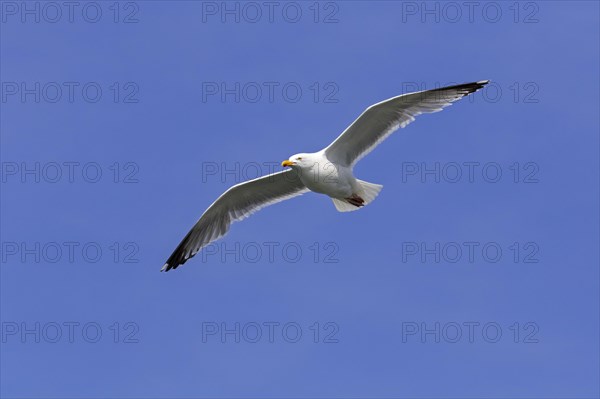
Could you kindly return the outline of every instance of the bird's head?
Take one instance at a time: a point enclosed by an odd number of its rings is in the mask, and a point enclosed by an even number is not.
[[[312,166],[315,162],[313,154],[300,153],[293,155],[288,159],[283,161],[281,164],[283,167],[287,167],[298,168],[300,169]]]

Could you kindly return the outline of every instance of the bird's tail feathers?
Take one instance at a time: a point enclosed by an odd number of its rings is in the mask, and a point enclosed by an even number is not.
[[[376,198],[383,187],[382,185],[371,183],[357,179],[357,181],[359,184],[361,192],[357,193],[364,201],[364,205],[366,205],[373,201]]]
[[[354,211],[359,209],[361,208],[351,204],[344,199],[331,198],[336,208],[339,212],[347,212]]]
[[[340,212],[348,212],[357,210],[373,201],[377,196],[383,187],[382,185],[375,184],[356,179],[359,184],[359,188],[355,194],[357,198],[345,199],[331,198],[336,208]]]

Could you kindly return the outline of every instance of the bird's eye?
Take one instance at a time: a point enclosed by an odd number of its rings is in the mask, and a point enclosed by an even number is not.
[[[302,160],[302,157],[298,157],[297,160]]]

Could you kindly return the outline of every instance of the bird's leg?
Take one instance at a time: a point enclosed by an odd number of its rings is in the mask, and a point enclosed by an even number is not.
[[[347,202],[357,207],[361,207],[364,206],[364,200],[359,196],[355,194],[353,194],[352,197],[345,198]]]

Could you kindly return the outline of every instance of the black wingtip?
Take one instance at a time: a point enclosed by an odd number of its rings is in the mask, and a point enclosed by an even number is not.
[[[163,272],[167,272],[171,270],[172,269],[176,269],[179,265],[183,263],[184,262],[179,263],[168,260],[163,266],[160,271]]]
[[[467,84],[469,86],[473,88],[473,92],[482,88],[490,82],[490,80],[483,80],[481,81],[475,82]]]
[[[179,247],[169,258],[166,262],[161,269],[161,272],[167,272],[173,269],[176,269],[187,262],[187,260],[195,255],[190,255],[189,257],[185,258]]]
[[[460,91],[462,95],[467,95],[472,93],[482,88],[490,82],[490,80],[482,80],[480,81],[467,83],[433,89],[432,91],[437,91],[456,90]]]
[[[171,255],[161,269],[161,273],[163,271],[167,272],[172,269],[175,269],[181,265],[185,264],[187,260],[196,255],[193,253],[188,256],[185,255],[186,252],[185,247],[191,235],[193,230],[190,230]]]

